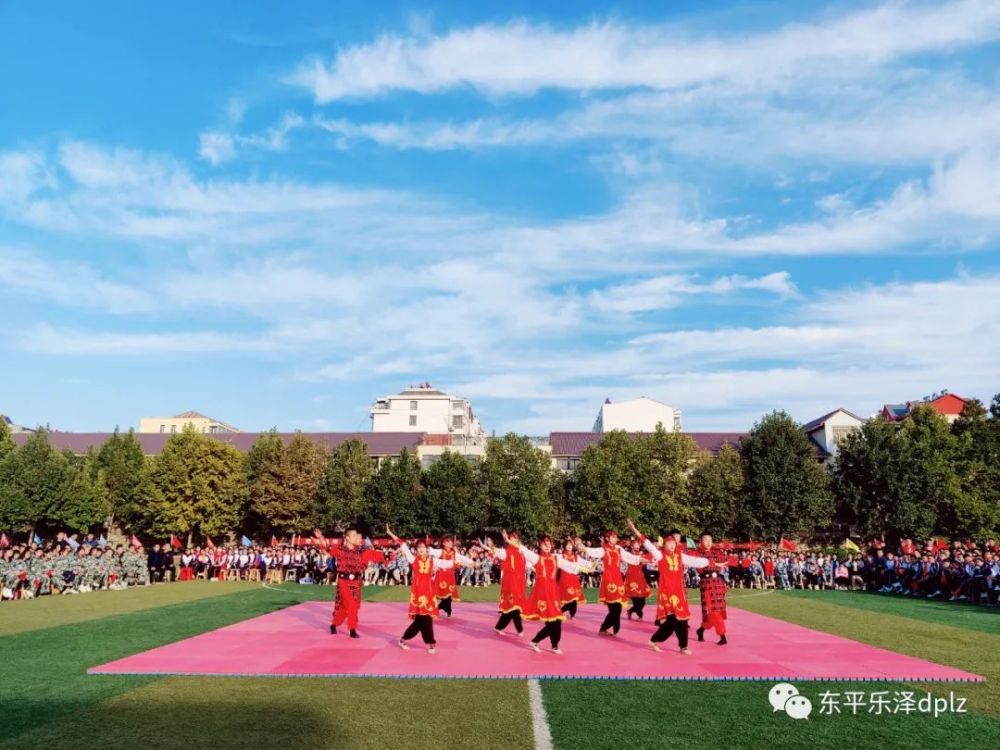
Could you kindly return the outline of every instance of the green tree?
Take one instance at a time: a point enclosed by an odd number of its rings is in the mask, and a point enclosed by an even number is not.
[[[316,500],[327,463],[327,454],[323,446],[297,432],[286,448],[275,429],[259,437],[250,450],[247,459],[250,502],[257,527],[264,532],[282,535],[310,528],[314,525]]]
[[[568,501],[569,515],[585,534],[597,535],[608,526],[620,526],[628,518],[634,518],[641,524],[639,489],[643,471],[637,456],[644,452],[626,432],[617,430],[606,433],[599,443],[588,446],[583,453],[574,475],[574,487]]]
[[[10,454],[15,450],[15,443],[13,438],[11,429],[4,418],[0,414],[0,464]]]
[[[419,518],[423,511],[423,489],[421,481],[421,464],[414,452],[404,448],[398,457],[383,459],[378,471],[369,484],[364,514],[365,519],[376,534],[388,524],[392,526],[394,532],[409,536],[427,530],[420,528]]]
[[[103,521],[109,532],[119,523],[131,524],[140,517],[140,510],[153,491],[149,476],[147,463],[140,443],[132,429],[123,435],[117,429],[101,447],[93,464],[97,473],[94,478],[95,490],[101,494],[106,507],[106,515]]]
[[[964,408],[959,418],[951,427],[956,440],[955,472],[958,478],[960,494],[950,512],[946,512],[941,520],[951,534],[979,538],[991,536],[1000,528],[1000,420],[990,414],[978,400],[971,400]],[[993,401],[1000,406],[1000,395]]]
[[[187,534],[189,544],[195,535],[210,536],[231,533],[240,526],[243,520],[247,496],[246,456],[233,446],[195,432],[192,426],[186,425],[182,432],[170,436],[160,454],[151,463],[151,477],[154,493],[145,510],[149,530],[155,534],[165,535],[176,532]]]
[[[4,459],[0,479],[0,526],[26,531],[33,533],[38,525],[59,524],[59,507],[65,496],[67,476],[67,458],[50,444],[46,430],[40,429],[28,437],[24,444],[8,454]]]
[[[744,491],[744,481],[742,461],[739,453],[732,445],[726,444],[720,450],[717,456],[704,455],[698,459],[691,473],[689,481],[689,498],[694,521],[698,528],[719,537],[734,533],[737,529],[738,514]]]
[[[367,446],[363,441],[354,439],[341,443],[331,454],[327,462],[320,484],[314,508],[316,520],[320,525],[331,528],[340,523],[352,521],[364,511],[368,488],[374,473],[373,462],[367,451]]]
[[[689,478],[698,455],[698,446],[691,437],[678,432],[667,431],[658,423],[655,432],[639,437],[635,459],[642,471],[640,477],[644,480],[637,490],[641,505],[637,516],[647,528],[666,530],[670,526],[676,526],[690,533],[694,533],[692,529],[694,518],[689,502]]]
[[[463,537],[482,527],[484,519],[476,490],[474,469],[462,455],[446,450],[440,457],[424,474],[424,490],[423,501],[418,507],[418,518],[420,526],[430,534],[438,535],[454,533]]]
[[[528,438],[511,433],[489,441],[484,457],[477,469],[477,485],[486,512],[487,524],[493,527],[517,530],[530,538],[548,531],[553,518],[549,484],[552,471],[550,458],[546,453],[533,445]]]
[[[745,487],[738,530],[758,539],[772,539],[809,532],[828,523],[834,514],[828,472],[818,463],[815,445],[787,413],[776,411],[763,417],[740,443],[740,453],[743,462]]]
[[[104,524],[110,514],[110,502],[105,488],[101,480],[101,474],[97,452],[92,447],[85,456],[76,456],[67,450],[62,453],[65,459],[63,491],[54,515],[58,517],[59,526],[66,529],[84,532],[97,525]]]

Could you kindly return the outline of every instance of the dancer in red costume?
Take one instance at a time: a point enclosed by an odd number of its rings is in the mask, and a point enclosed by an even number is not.
[[[521,638],[523,631],[521,616],[526,600],[526,570],[525,559],[519,547],[519,539],[516,531],[506,535],[506,548],[497,550],[490,539],[484,540],[484,547],[488,553],[501,562],[501,574],[499,611],[500,615],[495,628],[498,634],[502,634],[509,624],[513,623],[517,636]]]
[[[452,569],[455,561],[432,557],[425,542],[418,542],[415,555],[406,542],[401,541],[387,526],[386,531],[388,536],[399,545],[399,551],[411,566],[411,593],[409,601],[408,614],[411,622],[399,640],[398,645],[404,650],[409,648],[407,642],[420,633],[430,655],[436,651],[433,623],[438,614],[435,580],[435,573]]]
[[[362,549],[363,538],[356,528],[352,527],[345,530],[342,545],[337,546],[326,540],[318,528],[313,532],[319,546],[336,559],[337,565],[337,588],[335,602],[330,629],[331,634],[337,634],[337,627],[343,624],[346,620],[351,638],[360,638],[357,630],[361,600],[363,573],[370,562],[377,562],[383,559],[383,554],[372,548]]]
[[[662,548],[658,548],[638,531],[630,519],[629,527],[657,563],[659,572],[656,621],[658,628],[649,641],[650,647],[655,651],[660,651],[660,644],[676,633],[681,654],[690,655],[688,640],[690,612],[684,579],[684,567],[703,568],[710,564],[704,558],[688,556],[681,551],[676,539],[671,533],[664,538]]]
[[[640,564],[628,564],[624,580],[627,594],[631,601],[631,605],[627,611],[628,619],[632,619],[634,614],[639,621],[643,620],[643,612],[647,599],[652,592],[646,578],[646,565],[652,561],[651,557],[643,552],[642,541],[635,537],[630,543],[630,552],[640,557]]]
[[[599,601],[607,606],[608,612],[600,628],[600,634],[617,635],[620,629],[620,619],[623,606],[628,600],[624,579],[621,570],[621,562],[637,566],[641,561],[640,557],[620,548],[618,544],[618,534],[614,531],[606,531],[602,547],[588,548],[578,539],[578,548],[583,555],[592,559],[603,559],[604,566],[599,589]]]
[[[461,565],[466,566],[474,564],[470,558],[456,551],[454,547],[454,537],[448,535],[442,539],[442,548],[427,548],[430,556],[439,559],[452,561],[453,565],[446,568],[437,568],[434,575],[434,582],[435,592],[440,610],[444,612],[449,619],[452,614],[452,602],[460,601],[460,593],[455,577],[454,565]]]
[[[702,621],[696,632],[699,641],[704,641],[704,630],[714,628],[720,637],[718,645],[727,645],[727,639],[725,623],[726,617],[726,601],[727,585],[720,572],[728,566],[727,555],[723,550],[713,547],[712,535],[706,532],[701,534],[696,552],[711,563],[700,571],[700,585]]]
[[[539,543],[539,552],[536,553],[519,543],[514,543],[528,564],[532,566],[535,572],[535,582],[524,608],[524,619],[543,621],[544,625],[532,639],[529,645],[536,652],[540,651],[539,645],[544,639],[549,638],[553,653],[560,654],[561,626],[565,616],[561,609],[558,584],[556,578],[559,571],[574,575],[580,571],[579,563],[566,561],[562,556],[553,554],[553,546],[550,537],[543,537]],[[504,541],[510,546],[513,542],[508,534],[503,532]]]
[[[558,581],[561,607],[561,611],[565,612],[570,619],[575,619],[578,603],[587,603],[578,574],[559,569]],[[575,563],[579,561],[573,540],[567,540],[561,554],[562,558],[568,562]]]

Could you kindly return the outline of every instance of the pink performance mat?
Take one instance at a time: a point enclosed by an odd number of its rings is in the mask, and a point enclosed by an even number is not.
[[[547,640],[538,654],[528,649],[528,640],[541,626],[526,620],[524,638],[495,634],[496,605],[456,603],[453,619],[440,618],[435,624],[437,654],[427,654],[419,635],[404,652],[395,643],[408,623],[405,603],[364,603],[361,610],[360,639],[349,639],[345,630],[333,637],[328,631],[331,604],[308,602],[93,668],[89,674],[126,674],[285,676],[333,677],[338,676],[502,679],[506,678],[688,680],[763,680],[982,681],[980,676],[730,607],[728,624],[730,644],[721,648],[708,633],[704,643],[696,642],[692,626],[690,657],[679,653],[673,637],[659,654],[648,649],[647,642],[654,629],[652,622],[624,621],[618,637],[599,636],[597,632],[606,610],[600,605],[581,606],[577,619],[563,623],[562,656],[549,652]],[[654,606],[647,606],[647,618],[655,614]]]

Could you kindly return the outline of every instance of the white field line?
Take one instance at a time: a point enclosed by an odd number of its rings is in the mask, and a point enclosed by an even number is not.
[[[528,679],[529,702],[531,708],[535,750],[553,750],[552,738],[539,682],[537,679]]]

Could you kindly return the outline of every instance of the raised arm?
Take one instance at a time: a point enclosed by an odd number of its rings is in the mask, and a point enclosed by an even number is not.
[[[556,557],[558,568],[563,571],[570,574],[576,575],[582,572],[588,572],[591,568],[590,564],[584,561],[575,562],[567,560],[562,555],[557,555]]]
[[[706,567],[711,563],[706,558],[690,556],[683,553],[681,555],[682,564],[687,567],[695,568],[697,569]]]
[[[462,566],[471,566],[475,564],[475,561],[471,558],[461,553],[456,551],[455,554],[455,562]]]
[[[403,555],[407,562],[412,565],[415,560],[415,556],[411,550],[406,542],[402,542],[399,550]]]
[[[537,564],[539,560],[539,555],[522,544],[519,541],[517,545],[526,561],[531,567]]]
[[[623,548],[619,548],[622,560],[629,565],[639,565],[643,563],[642,557],[631,552]]]
[[[662,558],[662,553],[650,539],[643,539],[643,547],[649,552],[655,562],[659,562]]]

